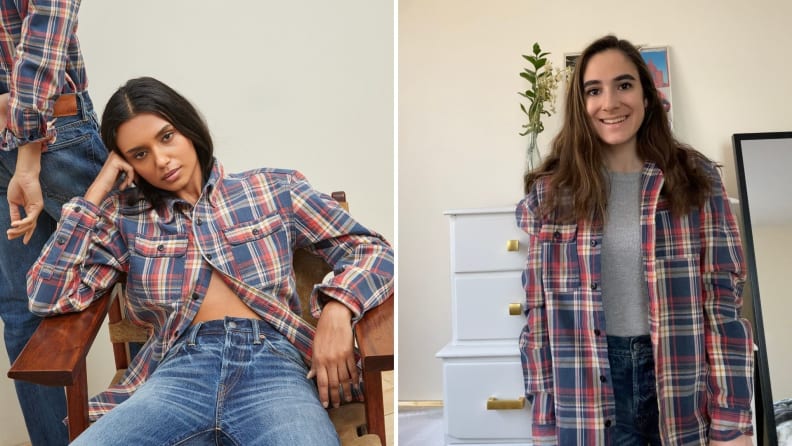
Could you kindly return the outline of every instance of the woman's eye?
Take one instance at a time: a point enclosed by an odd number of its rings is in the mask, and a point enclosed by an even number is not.
[[[165,132],[167,133],[163,134],[162,139],[163,142],[167,142],[171,140],[173,138],[174,134],[173,132]]]
[[[585,95],[590,96],[595,96],[599,94],[600,90],[601,89],[596,88],[592,88],[585,91]]]
[[[626,90],[632,88],[632,83],[628,82],[624,82],[619,85],[619,89],[624,90]]]
[[[139,160],[143,159],[146,155],[146,152],[142,151],[141,151],[133,153],[133,157],[134,159]]]

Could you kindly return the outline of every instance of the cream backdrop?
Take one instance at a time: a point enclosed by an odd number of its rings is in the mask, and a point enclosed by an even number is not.
[[[129,78],[150,75],[165,81],[189,98],[204,113],[215,142],[215,152],[230,172],[263,166],[293,168],[302,171],[316,188],[323,191],[346,190],[354,217],[389,238],[394,239],[394,51],[394,2],[360,0],[273,2],[245,0],[228,3],[190,0],[142,0],[134,1],[82,1],[78,33],[85,54],[91,92],[99,113],[114,90]],[[10,380],[0,378],[0,399],[6,402],[0,410],[0,445],[15,445],[27,439]],[[99,333],[97,349],[89,360],[92,394],[102,390],[112,376],[112,357],[106,333]],[[0,357],[0,368],[8,370],[5,352]]]
[[[442,400],[441,362],[434,355],[451,339],[449,229],[443,210],[514,205],[522,196],[521,178],[526,138],[518,135],[523,119],[517,92],[526,89],[527,82],[517,76],[527,62],[520,56],[529,52],[534,41],[539,41],[557,66],[563,63],[563,53],[581,51],[591,40],[610,32],[639,44],[669,46],[676,135],[722,164],[728,193],[737,196],[731,141],[732,133],[792,130],[788,105],[792,92],[789,74],[792,68],[786,49],[792,47],[788,18],[792,16],[792,4],[784,0],[760,0],[755,2],[710,0],[693,2],[677,0],[659,2],[496,0],[400,0],[399,4],[398,53],[399,277],[399,401]],[[545,149],[560,123],[556,115],[549,120],[539,142]]]

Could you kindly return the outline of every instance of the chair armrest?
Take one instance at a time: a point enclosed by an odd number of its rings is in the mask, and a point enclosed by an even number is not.
[[[388,299],[376,307],[366,312],[355,326],[355,333],[363,364],[363,369],[367,371],[376,371],[393,370],[394,364],[394,299],[392,294]]]
[[[61,315],[44,318],[39,326],[11,367],[7,375],[13,379],[53,386],[69,386],[74,384],[81,367],[96,336],[108,311],[111,298],[109,294],[99,299],[81,312]]]

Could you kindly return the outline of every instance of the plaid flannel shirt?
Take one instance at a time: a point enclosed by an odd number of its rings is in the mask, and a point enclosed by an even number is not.
[[[359,224],[331,198],[314,190],[298,171],[261,169],[226,176],[216,160],[215,166],[199,200],[194,207],[182,200],[170,199],[164,209],[147,209],[148,202],[127,203],[124,192],[113,192],[98,208],[80,197],[64,205],[58,228],[29,274],[28,285],[31,310],[40,315],[51,315],[82,310],[96,299],[102,298],[121,273],[127,273],[127,311],[130,321],[150,328],[153,335],[136,356],[121,382],[91,400],[90,416],[96,419],[130,396],[156,368],[171,346],[190,325],[205,295],[213,269],[246,285],[229,283],[243,301],[290,340],[309,361],[314,330],[295,315],[301,314],[292,265],[292,255],[296,248],[307,247],[333,265],[335,275],[329,282],[316,285],[311,300],[312,312],[318,316],[322,302],[318,297],[336,299],[350,308],[356,321],[367,310],[381,303],[391,294],[393,286],[393,251],[382,237]],[[275,303],[263,295],[274,297]]]
[[[703,445],[712,440],[725,440],[752,433],[751,402],[753,387],[753,346],[750,326],[739,315],[745,272],[738,228],[716,168],[704,165],[713,182],[712,194],[703,206],[682,217],[673,217],[661,193],[663,174],[653,163],[647,163],[642,170],[641,221],[643,268],[649,295],[649,324],[654,353],[661,436],[664,445]],[[587,221],[560,225],[552,215],[541,217],[538,210],[549,194],[547,177],[537,183],[516,208],[517,224],[531,236],[523,279],[527,321],[520,338],[526,394],[532,402],[534,444],[585,445],[609,445],[609,428],[616,420],[606,340],[607,333],[600,284],[602,231]]]
[[[83,91],[88,87],[84,63],[76,33],[80,0],[0,0],[0,93],[10,93],[7,126],[1,146],[3,150],[12,150],[26,143],[43,140],[49,141],[55,137],[55,129],[48,124],[53,118],[53,105],[58,96],[66,90],[68,75],[77,91]]]

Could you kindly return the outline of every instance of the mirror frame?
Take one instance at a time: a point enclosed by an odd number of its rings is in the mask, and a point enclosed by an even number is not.
[[[743,146],[746,141],[787,139],[792,144],[792,132],[763,132],[761,133],[743,133],[733,134],[733,145],[740,205],[743,223],[743,245],[748,271],[747,281],[750,288],[753,317],[752,321],[754,341],[756,348],[754,362],[754,394],[757,428],[757,444],[761,446],[764,444],[777,445],[777,435],[768,360],[762,314],[760,294],[755,257],[750,211],[744,163],[744,152],[751,150]]]

